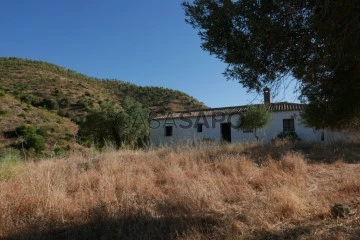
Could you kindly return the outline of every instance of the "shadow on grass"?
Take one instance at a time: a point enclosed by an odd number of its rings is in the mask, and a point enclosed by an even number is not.
[[[354,232],[350,238],[350,240],[359,240],[360,238],[360,228],[355,231]]]
[[[299,225],[301,226],[297,226],[280,230],[281,231],[276,231],[272,232],[264,231],[254,232],[252,240],[289,240],[312,239],[343,239],[356,240],[360,239],[360,228],[353,226],[348,226],[344,225],[339,227],[335,226],[328,225],[318,226],[303,226]]]
[[[26,231],[3,239],[6,240],[13,240],[17,239],[28,240],[58,240],[67,239],[72,240],[99,239],[103,240],[112,239],[127,239],[131,240],[144,239],[170,240],[175,239],[186,239],[192,236],[192,239],[239,239],[262,240],[284,240],[317,239],[340,239],[339,236],[345,237],[345,239],[355,240],[360,239],[360,230],[357,226],[347,227],[345,225],[326,227],[328,223],[322,226],[316,225],[311,225],[304,226],[301,224],[290,227],[284,228],[278,231],[260,231],[262,230],[247,232],[245,229],[233,231],[230,223],[214,217],[192,217],[188,216],[170,217],[162,217],[156,218],[148,216],[136,215],[130,217],[122,218],[115,220],[99,220],[84,224],[74,225],[63,227],[50,227],[49,222],[47,225],[32,226]],[[44,228],[48,230],[40,230],[40,226]],[[318,231],[319,235],[314,235]],[[317,238],[311,238],[313,235]]]
[[[333,144],[317,143],[303,142],[276,142],[262,145],[260,144],[251,146],[243,153],[249,158],[257,163],[261,163],[267,160],[269,157],[275,160],[280,160],[285,154],[292,153],[299,153],[303,155],[310,163],[327,163],[331,164],[339,160],[341,160],[347,163],[360,163],[360,144],[350,143],[331,143]]]
[[[138,239],[173,239],[191,233],[193,230],[199,232],[208,238],[211,238],[212,231],[217,223],[212,217],[188,217],[184,216],[180,217],[164,217],[154,218],[149,216],[135,215],[129,217],[112,220],[99,220],[84,224],[78,225],[74,225],[63,227],[50,227],[48,223],[45,228],[50,230],[40,230],[38,226],[33,226],[27,231],[22,232],[16,235],[4,239],[11,240],[20,239],[25,240],[29,239],[34,240],[58,240],[67,239],[71,240],[88,239]]]
[[[311,229],[310,229],[306,227],[298,226],[300,227],[297,227],[286,229],[282,231],[276,232],[266,232],[268,231],[260,232],[255,232],[254,235],[253,239],[260,240],[292,240],[303,239],[302,237],[307,236],[305,235],[309,236],[311,233]]]

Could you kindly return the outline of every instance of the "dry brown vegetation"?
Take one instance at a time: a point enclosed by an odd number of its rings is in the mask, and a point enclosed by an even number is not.
[[[21,101],[30,102],[35,100],[39,101],[44,99],[51,100],[59,105],[55,108],[49,109],[58,111],[60,109],[65,117],[73,119],[77,117],[83,117],[92,108],[97,109],[101,104],[106,103],[111,104],[116,108],[122,103],[127,96],[132,98],[141,103],[143,106],[151,108],[154,112],[171,111],[177,111],[202,108],[206,106],[194,98],[182,92],[174,90],[158,87],[143,87],[118,80],[109,80],[93,78],[59,66],[44,62],[17,58],[4,58],[0,57],[0,90],[12,95],[19,99],[26,98]]]
[[[315,146],[298,146],[281,142],[270,145],[209,145],[173,147],[144,151],[123,150],[89,155],[72,154],[69,158],[45,160],[14,165],[11,176],[0,180],[0,238],[5,239],[218,239],[360,239],[360,214],[358,213],[360,200],[360,165],[353,163],[358,159],[359,153],[356,145],[339,147],[319,145]],[[336,219],[330,215],[330,207],[336,203],[347,203],[351,208],[352,214],[344,218]],[[318,162],[321,154],[323,161],[331,157],[331,162]]]
[[[58,146],[65,148],[68,146],[74,149],[79,148],[75,142],[74,136],[78,130],[78,126],[69,119],[61,117],[44,109],[36,108],[28,104],[24,103],[9,95],[7,95],[0,98],[0,110],[3,114],[0,114],[0,149],[4,148],[16,143],[17,138],[12,138],[6,137],[6,132],[10,132],[15,130],[15,128],[25,124],[35,125],[37,127],[46,127],[48,130],[48,135],[46,143],[49,150],[56,142]]]

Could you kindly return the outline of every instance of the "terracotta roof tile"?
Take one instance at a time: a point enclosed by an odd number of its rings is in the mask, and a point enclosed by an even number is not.
[[[160,120],[158,119],[179,118],[188,118],[202,116],[212,116],[227,115],[231,115],[246,111],[250,106],[259,106],[259,103],[254,105],[248,105],[228,107],[217,108],[201,109],[192,110],[188,111],[184,111],[174,112],[166,114],[156,116],[154,119]],[[283,102],[277,103],[271,103],[268,109],[272,112],[295,111],[301,111],[305,109],[306,104],[293,103]]]

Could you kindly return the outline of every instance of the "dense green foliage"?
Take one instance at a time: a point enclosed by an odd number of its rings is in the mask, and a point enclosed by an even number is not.
[[[23,137],[22,141],[18,145],[19,148],[24,148],[29,150],[32,149],[37,153],[39,153],[45,149],[45,141],[44,137],[39,134],[44,134],[46,133],[42,130],[44,129],[36,130],[34,126],[30,125],[23,125],[17,128],[16,129],[16,133],[17,132],[19,136]]]
[[[266,109],[266,107],[262,105],[257,105],[259,106],[251,106],[247,111],[242,114],[239,120],[238,127],[239,129],[247,131],[253,131],[254,135],[258,141],[259,137],[257,135],[257,129],[263,128],[269,123],[271,116],[270,112]]]
[[[95,144],[95,146],[101,148],[108,144],[115,144],[118,149],[123,146],[138,147],[146,146],[149,133],[149,127],[148,118],[149,112],[145,109],[137,102],[128,98],[124,102],[121,110],[116,110],[110,105],[103,105],[100,110],[96,110],[87,116],[85,121],[80,126],[79,135],[80,141],[88,145]]]
[[[225,75],[228,79],[236,79],[246,87],[259,91],[266,85],[276,86],[288,76],[292,76],[298,80],[298,87],[301,92],[301,99],[309,104],[304,116],[309,125],[321,128],[360,128],[360,100],[358,96],[360,91],[360,49],[358,45],[360,38],[360,4],[359,0],[337,1],[325,0],[321,1],[309,0],[302,1],[292,0],[288,1],[278,0],[195,0],[183,3],[187,18],[187,22],[199,31],[203,49],[214,55],[227,64]]]
[[[16,132],[21,136],[26,136],[34,134],[36,134],[36,130],[34,126],[30,125],[23,125],[21,126],[17,128],[16,127]]]
[[[45,140],[41,135],[35,134],[30,134],[32,135],[25,136],[24,147],[27,149],[34,149],[36,153],[40,153],[41,151],[45,150]]]

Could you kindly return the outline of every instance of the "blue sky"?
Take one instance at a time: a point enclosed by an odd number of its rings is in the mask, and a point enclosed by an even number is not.
[[[235,81],[226,81],[222,74],[226,65],[200,48],[200,41],[196,31],[189,25],[185,23],[185,16],[179,0],[146,0],[132,1],[110,0],[105,1],[91,0],[64,0],[60,1],[42,0],[4,0],[1,5],[0,24],[1,33],[0,44],[0,56],[11,56],[46,61],[57,64],[94,77],[103,78],[117,79],[145,86],[160,86],[183,91],[203,102],[210,107],[217,107],[239,105],[262,101],[262,96],[255,94],[248,94],[240,84]],[[285,91],[281,91],[272,101],[298,101],[291,88]]]

